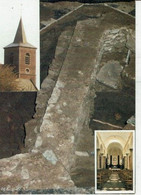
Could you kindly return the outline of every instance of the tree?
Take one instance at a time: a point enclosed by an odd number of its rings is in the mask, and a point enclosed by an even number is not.
[[[9,65],[0,65],[0,92],[16,91],[17,89],[17,85],[16,80],[17,76],[15,72],[14,74],[14,67]]]

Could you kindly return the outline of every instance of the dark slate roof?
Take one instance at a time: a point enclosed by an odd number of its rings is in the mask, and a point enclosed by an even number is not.
[[[13,43],[10,44],[3,48],[19,47],[17,46],[32,48],[36,48],[34,46],[27,42],[26,35],[25,34],[24,27],[22,21],[22,19],[20,19],[20,20],[16,34],[14,39]]]

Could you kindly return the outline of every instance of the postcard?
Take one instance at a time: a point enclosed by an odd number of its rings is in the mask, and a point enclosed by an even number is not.
[[[135,23],[138,28],[139,21],[135,13],[139,2],[131,0],[126,1],[116,0],[78,0],[74,1],[44,0],[0,0],[0,116],[0,193],[47,194],[103,194],[107,193],[126,194],[138,192],[137,178],[139,175],[137,170],[140,165],[140,161],[136,160],[138,148],[136,147],[140,125],[136,121],[138,117],[135,108],[136,103],[140,98],[136,100],[136,82],[140,87],[140,71],[135,71],[140,63],[135,61],[136,55],[135,40],[136,36]]]

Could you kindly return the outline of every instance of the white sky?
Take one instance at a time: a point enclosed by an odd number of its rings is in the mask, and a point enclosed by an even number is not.
[[[28,42],[36,47],[37,47],[36,60],[36,69],[37,81],[36,85],[39,90],[40,83],[39,85],[40,77],[40,58],[39,54],[40,42],[39,23],[39,0],[0,0],[0,63],[4,63],[4,51],[3,47],[4,47],[13,42],[16,33],[20,18],[22,15],[22,19],[25,31],[26,37]]]

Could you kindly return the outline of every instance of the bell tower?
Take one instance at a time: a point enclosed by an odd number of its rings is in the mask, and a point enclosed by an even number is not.
[[[25,33],[23,24],[22,19],[20,19],[16,34],[14,39],[13,43],[9,44],[8,46],[4,47],[4,64],[7,64],[15,67],[15,72],[17,73],[18,77],[18,78],[27,79],[31,80],[34,84],[36,87],[36,47],[35,47],[29,43],[27,41]]]

